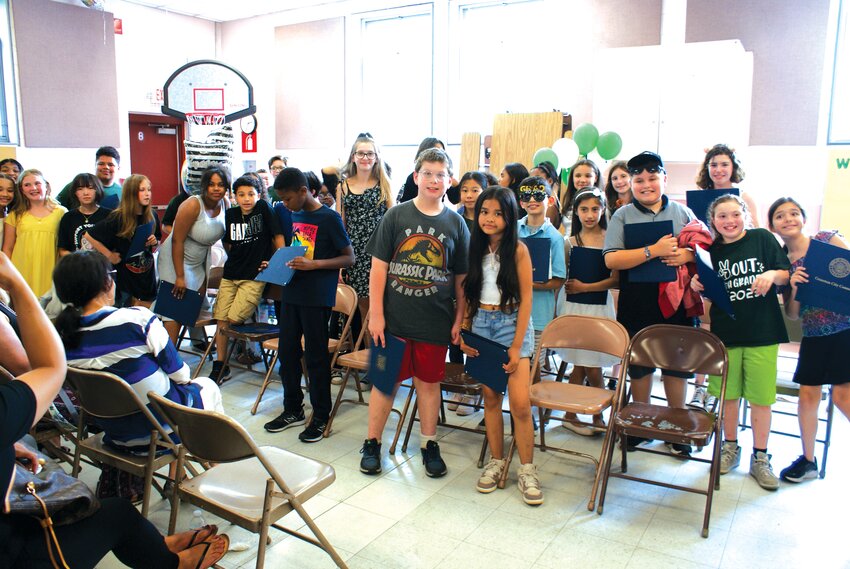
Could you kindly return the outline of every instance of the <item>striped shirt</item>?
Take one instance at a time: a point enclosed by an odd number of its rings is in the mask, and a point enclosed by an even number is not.
[[[152,391],[178,403],[202,409],[199,386],[190,383],[190,370],[179,356],[162,323],[149,309],[141,307],[119,308],[110,307],[82,317],[80,328],[81,339],[77,348],[65,350],[68,365],[84,369],[107,371],[120,377],[130,384],[143,402],[148,403],[147,392]],[[97,423],[105,430],[105,442],[123,450],[134,451],[146,451],[149,444],[151,427],[146,418],[140,413],[113,419],[97,419]]]

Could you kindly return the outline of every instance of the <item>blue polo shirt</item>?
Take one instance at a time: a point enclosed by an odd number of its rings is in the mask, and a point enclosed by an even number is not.
[[[550,239],[550,278],[566,278],[565,247],[564,238],[548,219],[545,219],[543,225],[538,227],[529,226],[526,217],[518,220],[518,238],[535,238]],[[534,331],[542,331],[545,327],[554,317],[556,305],[556,290],[533,290],[532,319]]]

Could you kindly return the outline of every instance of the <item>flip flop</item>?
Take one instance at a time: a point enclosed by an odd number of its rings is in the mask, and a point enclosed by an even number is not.
[[[229,537],[225,534],[214,536],[213,540],[202,542],[193,547],[203,547],[203,551],[195,569],[206,569],[213,566],[227,554],[230,546],[230,542]],[[225,547],[220,555],[213,554],[208,560],[207,554],[211,546],[214,544],[216,539],[220,539],[225,541]]]
[[[189,545],[185,549],[189,549],[202,543],[217,535],[218,527],[214,524],[208,524],[193,530]],[[204,530],[208,532],[203,538],[198,539]]]

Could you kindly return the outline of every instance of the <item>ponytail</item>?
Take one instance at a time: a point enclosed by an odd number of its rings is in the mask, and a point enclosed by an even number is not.
[[[82,317],[82,310],[78,307],[68,304],[54,320],[54,325],[61,339],[66,350],[73,349],[79,346],[81,335],[79,331]]]

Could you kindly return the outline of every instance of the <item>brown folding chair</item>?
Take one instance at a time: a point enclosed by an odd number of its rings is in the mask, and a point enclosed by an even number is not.
[[[237,422],[225,415],[212,411],[195,409],[179,405],[154,393],[148,393],[151,403],[178,434],[182,443],[179,451],[178,465],[183,466],[189,452],[194,458],[215,463],[214,467],[190,479],[182,478],[182,468],[178,468],[168,534],[174,533],[181,499],[247,530],[259,534],[256,568],[263,568],[270,526],[321,548],[330,556],[339,568],[347,566],[302,505],[335,481],[335,471],[329,464],[272,446],[258,447],[248,432]],[[315,537],[292,530],[276,522],[294,509]]]
[[[225,329],[217,329],[198,365],[192,377],[193,379],[199,375],[204,364],[212,349],[218,334],[223,335],[229,340],[224,359],[225,364],[232,368],[238,368],[258,373],[252,366],[243,366],[230,362],[231,355],[238,341],[243,341],[249,343],[257,342],[261,344],[266,341],[278,337],[280,329],[278,325],[261,322],[257,322],[231,326]],[[278,285],[268,284],[263,291],[261,302],[268,300],[281,300],[282,288]],[[264,351],[262,355],[266,369],[270,369],[269,360],[269,355]],[[217,382],[219,378],[211,378]]]
[[[340,283],[337,287],[335,304],[332,310],[332,318],[341,316],[344,320],[342,330],[339,338],[328,338],[328,351],[331,355],[330,369],[334,368],[340,353],[352,350],[354,346],[351,329],[352,318],[358,307],[358,299],[357,294],[353,287]],[[256,414],[260,402],[272,378],[275,366],[279,358],[278,350],[279,342],[279,336],[265,340],[262,344],[264,352],[273,354],[262,384],[254,404],[251,410],[251,414]],[[302,368],[307,378],[306,368],[302,357]],[[325,431],[325,438],[330,434],[330,428]]]
[[[544,452],[551,450],[585,458],[594,463],[595,468],[594,479],[588,504],[588,510],[593,510],[602,473],[601,464],[612,441],[612,421],[608,422],[599,457],[571,449],[548,446],[545,440],[545,429],[553,411],[585,415],[598,415],[613,406],[615,393],[607,389],[556,381],[541,381],[530,386],[531,405],[539,408],[540,442],[534,446]],[[623,359],[629,342],[628,332],[618,322],[605,318],[565,315],[552,320],[542,332],[539,348],[534,361],[532,372],[539,367],[547,349],[580,349],[603,353]],[[515,445],[515,438],[512,438],[507,455],[507,463],[499,483],[500,487],[504,488]],[[592,424],[584,424],[588,427],[602,431]],[[618,379],[622,380],[622,370]]]
[[[622,466],[620,473],[612,471],[613,442],[608,446],[597,513],[602,514],[609,478],[616,477],[699,494],[706,495],[702,537],[708,537],[713,490],[719,489],[719,471],[721,451],[723,404],[725,397],[729,355],[720,339],[706,330],[675,325],[661,324],[647,327],[633,336],[627,352],[625,367],[632,365],[719,376],[721,380],[719,404],[714,412],[692,409],[680,409],[639,402],[629,402],[624,380],[618,385],[617,398],[610,423],[615,437],[621,438]],[[651,449],[636,447],[637,451],[666,455],[710,464],[709,478],[707,488],[683,486],[627,474],[627,436],[643,437],[667,442],[705,447],[713,442],[712,459],[693,457],[685,458]]]
[[[81,404],[77,437],[73,461],[72,476],[76,477],[79,473],[81,456],[84,455],[96,464],[104,464],[145,479],[142,515],[146,517],[155,476],[165,481],[169,478],[156,472],[177,459],[177,446],[171,441],[170,436],[129,384],[116,375],[104,371],[80,369],[68,366],[66,379],[76,393]],[[141,413],[150,423],[150,441],[146,455],[135,455],[118,450],[104,442],[104,433],[86,437],[87,415],[103,419],[111,419],[125,417]],[[157,485],[157,490],[162,494],[163,490]]]

